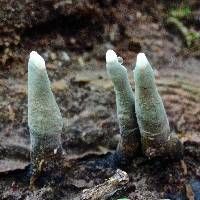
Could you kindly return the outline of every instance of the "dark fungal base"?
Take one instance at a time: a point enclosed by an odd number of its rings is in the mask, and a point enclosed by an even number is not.
[[[49,184],[54,184],[62,177],[63,171],[63,157],[63,151],[62,147],[60,134],[50,135],[37,135],[37,137],[33,134],[31,137],[31,164],[32,162],[31,169],[31,176],[30,185],[31,187],[35,185],[37,185],[37,183],[42,184],[48,183]]]

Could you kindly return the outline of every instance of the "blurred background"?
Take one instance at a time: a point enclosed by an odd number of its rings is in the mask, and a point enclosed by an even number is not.
[[[176,132],[186,147],[186,157],[190,155],[188,164],[191,168],[191,176],[200,176],[200,154],[199,150],[200,140],[200,6],[200,0],[167,1],[151,0],[142,1],[138,0],[48,0],[20,0],[16,1],[10,0],[0,0],[0,11],[0,141],[2,150],[2,171],[23,167],[24,162],[15,159],[22,151],[17,149],[22,148],[25,152],[29,152],[29,135],[27,129],[27,63],[30,51],[35,50],[45,59],[49,76],[52,84],[52,88],[62,113],[65,125],[63,136],[63,145],[67,153],[73,155],[93,151],[103,154],[115,149],[119,138],[119,132],[116,115],[115,104],[115,97],[112,84],[107,75],[105,65],[105,54],[108,49],[114,49],[119,56],[123,58],[123,63],[127,67],[133,89],[134,84],[132,71],[134,67],[137,53],[144,52],[154,69],[158,86],[166,108],[172,130]],[[5,148],[14,149],[11,155],[7,155]],[[25,160],[29,159],[29,154],[23,154],[27,156]],[[193,156],[196,157],[193,162]]]

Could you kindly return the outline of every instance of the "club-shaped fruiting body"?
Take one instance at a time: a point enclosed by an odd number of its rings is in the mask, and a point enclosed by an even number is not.
[[[37,52],[33,51],[30,54],[28,65],[28,124],[30,133],[31,141],[31,157],[33,170],[32,172],[34,176],[42,171],[47,172],[54,170],[55,175],[57,173],[56,170],[59,166],[62,155],[61,134],[63,123],[61,114],[50,87],[50,83],[46,69],[44,60]]]
[[[128,79],[127,70],[122,64],[118,62],[118,58],[116,54],[113,50],[108,50],[106,54],[106,64],[107,72],[114,85],[114,88],[116,97],[117,115],[119,123],[120,128],[121,138],[117,148],[117,154],[121,157],[119,158],[124,159],[126,160],[134,156],[138,151],[138,150],[140,143],[139,132],[135,111],[134,94]]]
[[[168,156],[176,158],[180,158],[182,155],[182,145],[180,141],[175,136],[175,135],[170,132],[170,128],[168,120],[164,106],[161,98],[156,87],[154,73],[152,68],[146,57],[144,53],[139,53],[137,56],[136,66],[134,71],[135,89],[135,107],[137,119],[141,135],[141,141],[143,150],[145,155],[150,158],[160,156]]]

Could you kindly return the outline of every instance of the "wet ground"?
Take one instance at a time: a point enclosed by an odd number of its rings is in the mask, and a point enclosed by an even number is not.
[[[183,38],[173,28],[164,26],[164,14],[158,14],[164,10],[167,14],[166,5],[159,3],[148,8],[149,3],[133,3],[119,3],[115,5],[106,12],[108,20],[104,22],[89,15],[85,19],[74,18],[74,24],[70,24],[70,18],[59,18],[26,31],[23,36],[23,40],[15,52],[18,56],[7,64],[0,72],[0,174],[0,196],[2,200],[13,199],[78,199],[83,189],[92,188],[97,185],[103,183],[115,173],[118,166],[112,164],[111,154],[116,148],[119,138],[119,131],[116,114],[113,86],[106,73],[105,64],[105,54],[108,49],[113,49],[122,57],[128,69],[131,82],[134,89],[132,71],[138,52],[145,52],[148,58],[156,70],[156,78],[159,89],[166,108],[172,130],[177,133],[185,148],[183,161],[168,161],[154,160],[150,161],[140,157],[133,160],[130,165],[122,168],[129,175],[129,182],[106,198],[111,199],[118,199],[124,197],[131,199],[161,199],[200,200],[200,89],[199,85],[200,75],[199,49],[194,44],[191,48],[186,47]],[[36,50],[45,58],[50,79],[52,84],[52,88],[64,119],[63,142],[66,160],[66,171],[64,179],[55,187],[46,186],[33,192],[29,190],[29,135],[27,128],[27,60],[31,50]],[[198,31],[196,24],[191,24],[192,28]],[[198,3],[194,7],[195,12],[199,10]]]

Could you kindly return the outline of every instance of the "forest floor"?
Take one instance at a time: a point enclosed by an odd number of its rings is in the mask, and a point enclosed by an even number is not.
[[[124,1],[109,8],[101,4],[105,17],[103,21],[92,13],[88,13],[82,17],[75,16],[61,17],[36,26],[25,31],[20,44],[15,50],[16,59],[12,58],[0,72],[0,200],[11,200],[33,199],[37,200],[48,199],[64,200],[81,199],[83,190],[89,188],[91,193],[99,184],[107,184],[107,180],[115,174],[118,167],[109,163],[109,156],[115,151],[119,138],[119,130],[116,113],[115,96],[112,83],[107,76],[105,65],[105,54],[108,49],[114,49],[123,59],[123,63],[127,67],[131,83],[134,90],[133,70],[138,52],[144,52],[155,70],[157,84],[167,112],[171,128],[178,136],[184,145],[184,161],[174,161],[148,160],[142,157],[135,158],[130,165],[121,168],[128,173],[129,180],[118,188],[112,189],[99,199],[116,199],[124,198],[131,199],[165,199],[188,200],[200,200],[200,61],[199,40],[194,40],[191,46],[187,46],[183,35],[173,26],[166,26],[166,20],[171,11],[168,5],[161,3],[150,5],[149,0],[141,4],[130,1]],[[64,128],[62,137],[66,160],[66,171],[64,179],[56,187],[46,186],[33,192],[29,189],[30,141],[27,125],[27,63],[29,54],[33,49],[39,52],[45,59],[49,76],[52,84],[52,89],[62,114],[64,122]],[[197,1],[192,1],[192,13],[197,13],[192,22],[187,19],[181,19],[189,30],[199,32],[200,14],[199,15],[200,5]],[[186,6],[178,3],[180,7]]]

